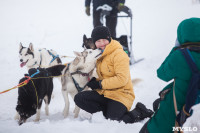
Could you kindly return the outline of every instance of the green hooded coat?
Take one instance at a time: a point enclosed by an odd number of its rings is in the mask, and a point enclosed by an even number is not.
[[[190,79],[192,74],[190,69],[184,57],[180,51],[175,49],[174,50],[175,46],[170,53],[158,69],[157,72],[157,76],[161,79],[167,82],[171,80],[175,79],[175,86],[174,86],[178,111],[180,111],[185,103],[185,98]],[[160,103],[160,107],[148,123],[147,127],[149,132],[152,133],[172,133],[173,128],[175,125],[175,118],[176,118],[173,100],[173,82],[172,82],[166,86],[163,90],[166,89],[171,88],[170,92],[166,94],[165,98]],[[180,45],[188,43],[195,43],[200,42],[200,18],[191,18],[183,21],[179,24],[177,32],[177,37],[180,44]],[[199,69],[200,71],[200,53],[190,51]]]

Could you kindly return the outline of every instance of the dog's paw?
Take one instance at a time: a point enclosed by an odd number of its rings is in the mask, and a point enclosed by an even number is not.
[[[49,109],[48,104],[45,108],[45,112],[46,116],[49,116]]]
[[[40,119],[40,112],[38,112],[36,113],[36,117],[34,121],[34,122],[38,122]]]
[[[77,118],[78,116],[77,112],[76,114],[75,112],[74,118]]]
[[[33,121],[35,122],[39,122],[40,118],[37,118]]]
[[[52,93],[51,98],[52,99],[54,99],[55,96],[54,93]]]
[[[77,106],[75,106],[75,108],[73,112],[74,112],[74,118],[77,118],[79,114],[80,110],[81,109]]]
[[[63,113],[64,118],[66,118],[68,115],[69,114],[68,111],[67,112],[64,108]]]
[[[20,118],[20,116],[17,112],[14,118],[14,120],[19,120]]]
[[[49,116],[49,111],[45,110],[46,117],[47,116]]]

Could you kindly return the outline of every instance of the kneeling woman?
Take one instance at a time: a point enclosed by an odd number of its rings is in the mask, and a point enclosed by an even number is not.
[[[152,115],[152,111],[146,108],[142,103],[137,103],[136,108],[129,112],[133,103],[135,96],[133,91],[133,87],[130,74],[129,65],[129,58],[118,41],[112,39],[108,28],[103,26],[97,26],[92,32],[92,39],[97,48],[100,48],[102,51],[102,55],[97,61],[97,73],[99,77],[98,79],[92,78],[88,84],[92,91],[84,91],[79,93],[75,96],[74,100],[77,106],[86,111],[90,113],[94,113],[102,111],[104,116],[108,119],[120,121],[124,121],[126,123],[133,123],[144,119]]]

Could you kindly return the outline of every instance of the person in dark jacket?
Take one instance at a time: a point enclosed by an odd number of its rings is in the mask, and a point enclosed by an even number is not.
[[[149,109],[148,109],[141,103],[136,103],[136,108],[131,111],[129,111],[131,108],[135,97],[132,84],[129,67],[129,58],[118,41],[112,39],[108,28],[103,26],[97,26],[93,31],[91,36],[93,41],[97,47],[103,51],[102,55],[98,59],[96,64],[97,68],[98,79],[92,78],[87,85],[89,87],[93,90],[91,91],[84,91],[79,93],[75,96],[74,100],[77,106],[86,111],[90,113],[94,113],[102,111],[105,118],[113,120],[122,121],[126,123],[132,123],[137,122],[151,116],[154,113]]]
[[[101,10],[97,10],[97,8],[104,5],[105,4],[106,4],[113,8],[112,9],[110,12],[110,14],[106,16],[106,25],[109,29],[111,33],[111,35],[114,39],[116,36],[116,31],[117,21],[117,17],[116,17],[118,12],[119,12],[123,9],[125,1],[126,0],[93,0],[93,23],[94,29],[96,26],[100,26],[104,25],[100,22],[100,18]],[[90,8],[91,0],[85,0],[85,4],[86,10],[85,10],[87,15],[90,16]]]
[[[160,102],[160,104],[159,108],[155,113],[153,117],[144,125],[140,132],[141,133],[173,133],[173,127],[175,127],[175,120],[176,118],[174,102],[173,97],[173,91],[174,89],[176,99],[177,109],[180,112],[185,104],[185,100],[188,86],[189,85],[192,74],[191,70],[184,57],[180,50],[176,49],[179,48],[177,47],[182,48],[187,45],[187,47],[196,47],[196,48],[200,47],[200,18],[191,18],[183,21],[179,24],[177,31],[177,39],[176,46],[172,49],[170,53],[166,58],[157,71],[157,76],[162,80],[166,81],[166,82],[170,81],[174,79],[174,81],[170,83],[161,91],[161,95],[165,93],[165,95]],[[196,64],[200,71],[200,52],[198,51],[194,51],[190,50],[190,52],[194,59]]]

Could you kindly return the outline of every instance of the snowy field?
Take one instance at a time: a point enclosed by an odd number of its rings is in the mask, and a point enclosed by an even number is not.
[[[84,33],[89,37],[93,28],[92,23],[92,18],[85,15],[84,0],[0,0],[0,75],[1,79],[0,92],[8,89],[18,84],[19,80],[28,72],[26,68],[20,68],[20,64],[18,55],[20,42],[27,47],[31,41],[35,47],[40,48],[54,49],[61,55],[73,56],[73,51],[82,51],[82,39]],[[145,60],[133,66],[130,66],[132,79],[139,78],[143,80],[134,87],[136,98],[132,107],[133,109],[138,101],[144,103],[147,107],[152,109],[152,103],[158,97],[158,93],[167,83],[162,81],[157,78],[156,73],[157,69],[173,47],[176,39],[176,32],[178,24],[184,19],[192,17],[200,17],[200,4],[195,4],[190,0],[126,0],[126,5],[132,9],[133,15],[133,49],[135,59],[145,58]],[[81,111],[79,118],[73,119],[73,110],[74,104],[72,98],[69,117],[63,118],[62,113],[64,106],[64,101],[61,92],[61,83],[55,79],[54,90],[55,97],[50,104],[50,116],[45,116],[44,106],[42,107],[41,118],[40,122],[33,122],[35,116],[29,118],[27,122],[20,127],[14,119],[16,111],[15,109],[17,101],[17,89],[11,91],[0,95],[0,133],[88,133],[138,133],[142,126],[147,120],[133,124],[120,123],[116,121],[106,120],[101,113],[96,113],[91,117],[85,112]],[[117,35],[129,34],[129,18],[124,18],[118,20]],[[188,120],[187,125],[198,126],[200,127],[199,114],[194,112],[196,119],[194,124],[194,119]],[[63,59],[64,64],[72,59]],[[196,110],[200,109],[197,105]]]

